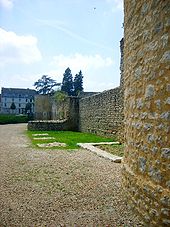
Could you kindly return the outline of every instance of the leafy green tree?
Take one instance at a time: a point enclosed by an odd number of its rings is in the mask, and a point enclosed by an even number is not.
[[[66,92],[58,90],[58,91],[55,92],[54,96],[56,101],[60,103],[65,101],[68,96]]]
[[[75,75],[74,82],[74,95],[78,96],[77,95],[82,91],[83,91],[83,77],[81,69],[79,73]]]
[[[54,90],[52,89],[56,86],[58,86],[61,84],[59,83],[55,83],[57,82],[46,75],[43,75],[38,81],[34,83],[35,88],[38,94],[46,95],[50,94],[50,95],[54,94]]]
[[[10,109],[15,110],[16,108],[15,104],[16,103],[12,102],[10,108]]]
[[[12,102],[10,108],[12,111],[13,114],[14,112],[14,111],[16,108],[15,104],[16,103]]]
[[[32,113],[32,104],[29,102],[28,102],[25,107],[25,113],[29,113],[27,112]]]
[[[66,92],[69,96],[72,96],[74,94],[73,85],[73,79],[71,71],[69,67],[65,70],[65,71],[63,75],[63,79],[62,83],[61,90],[62,91]]]
[[[27,114],[28,120],[33,120],[33,116],[32,105],[30,102],[28,102],[25,107],[25,114]]]
[[[15,103],[13,102],[12,102],[10,107],[12,110],[16,109]]]

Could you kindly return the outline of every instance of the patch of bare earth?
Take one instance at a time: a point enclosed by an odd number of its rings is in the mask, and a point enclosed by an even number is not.
[[[11,227],[16,226],[37,226],[48,226],[52,227],[57,226],[129,226],[142,226],[139,220],[129,209],[124,199],[121,184],[121,164],[114,163],[99,157],[96,155],[83,149],[70,152],[61,150],[43,150],[31,148],[30,142],[24,133],[26,126],[25,124],[15,125],[1,125],[0,128],[0,226],[7,226]]]

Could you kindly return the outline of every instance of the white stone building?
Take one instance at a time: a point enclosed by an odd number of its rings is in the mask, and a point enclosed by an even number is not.
[[[6,88],[2,87],[1,92],[1,114],[21,114],[34,113],[34,96],[36,95],[36,91],[31,89],[13,88]],[[28,111],[26,107],[30,107]]]

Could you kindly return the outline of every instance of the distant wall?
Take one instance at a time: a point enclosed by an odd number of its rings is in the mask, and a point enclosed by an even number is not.
[[[68,130],[77,131],[79,128],[79,98],[75,97],[68,97],[63,101],[61,102],[53,101],[52,108],[52,119],[55,120],[67,120],[68,124]]]
[[[52,107],[52,119],[55,120],[60,120],[67,119],[69,118],[70,108],[69,110],[70,106],[70,99],[69,97],[67,98],[63,101],[59,101],[53,100]]]
[[[35,98],[35,120],[51,120],[52,118],[52,97],[48,95],[36,95]]]
[[[119,87],[114,89],[109,90],[93,95],[84,98],[74,97],[67,97],[63,102],[58,102],[50,96],[44,95],[39,95],[35,97],[35,120],[38,120],[37,122],[31,123],[29,127],[35,128],[36,123],[37,125],[37,129],[46,127],[47,122],[43,125],[41,121],[39,124],[39,120],[50,120],[64,121],[64,128],[68,127],[67,130],[87,132],[110,137],[118,136],[119,140],[123,142],[123,123],[124,119],[123,112],[123,96],[122,89],[123,88]],[[54,128],[52,125],[48,128]]]
[[[123,101],[122,92],[119,86],[118,88],[117,88],[113,89],[88,97],[80,99],[79,108],[79,130],[83,132],[87,132],[94,133],[100,135],[104,135],[110,137],[112,137],[117,134],[120,139],[122,135],[123,119]]]
[[[80,92],[78,96],[79,98],[83,98],[97,94],[101,93],[99,92],[86,92],[82,91],[84,92]]]
[[[125,111],[125,155],[123,169],[125,193],[128,197],[128,203],[133,210],[137,210],[147,224],[145,226],[156,226],[154,227],[170,226],[170,134],[170,1],[162,0],[140,0],[136,1],[132,0],[125,0],[124,10],[125,8],[125,37],[124,60],[124,65]]]
[[[75,97],[70,97],[66,98],[63,102],[57,102],[54,98],[54,97],[46,95],[39,95],[35,97],[35,121],[33,121],[29,122],[28,129],[31,130],[40,130],[44,129],[49,130],[65,130],[78,131],[79,125],[78,127],[79,121],[79,98]],[[42,120],[44,120],[44,124],[43,122]],[[48,121],[51,120],[53,121]]]
[[[38,120],[36,121],[29,121],[28,123],[28,127],[27,125],[28,130],[33,131],[33,130],[38,131],[36,130],[41,131],[49,131],[53,130],[64,131],[68,130],[68,122],[67,120],[63,121],[46,120]]]

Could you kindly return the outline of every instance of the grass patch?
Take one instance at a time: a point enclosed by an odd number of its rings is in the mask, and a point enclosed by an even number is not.
[[[20,115],[5,114],[0,114],[0,124],[7,124],[22,123],[27,123],[28,121],[28,117],[24,115],[18,116]]]
[[[49,149],[57,149],[55,148],[61,149],[76,149],[80,147],[76,145],[78,144],[76,143],[88,143],[107,142],[111,142],[115,141],[115,139],[107,138],[99,136],[92,134],[79,132],[65,131],[27,131],[27,133],[32,142],[33,145],[37,147],[38,147],[37,144],[49,143],[54,142],[66,143],[67,146],[65,147],[54,147]],[[48,133],[48,137],[53,137],[56,139],[42,140],[34,140],[35,137],[33,134],[45,134],[43,133]],[[36,137],[40,137],[42,136],[36,136]],[[49,148],[44,148],[47,149]]]
[[[107,152],[112,154],[115,155],[122,157],[124,156],[124,145],[97,145],[97,147],[103,150],[107,151]]]

